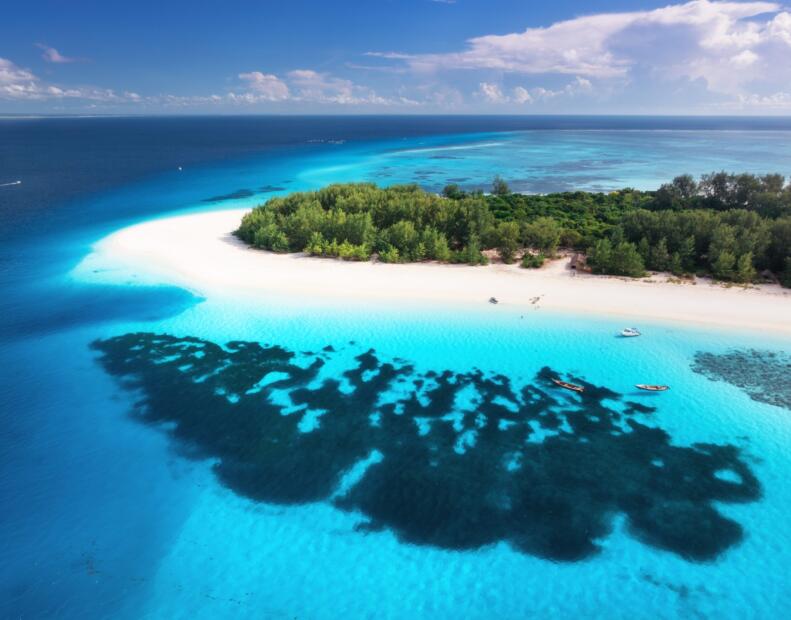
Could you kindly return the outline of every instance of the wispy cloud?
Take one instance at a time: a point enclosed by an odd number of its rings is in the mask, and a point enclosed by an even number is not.
[[[240,103],[251,103],[285,101],[339,105],[414,105],[416,102],[405,97],[381,97],[371,88],[359,85],[350,80],[336,77],[328,73],[307,69],[298,69],[287,72],[283,77],[256,71],[237,75],[247,88],[241,93],[232,92],[228,96],[230,100]]]
[[[42,50],[42,58],[47,62],[59,64],[71,63],[79,61],[81,59],[64,56],[56,49],[41,43],[37,43],[36,46]]]
[[[742,111],[767,112],[778,111],[782,112],[791,110],[791,92],[776,92],[768,95],[758,95],[756,94],[739,96],[734,100],[722,103],[714,107],[721,110],[730,111]]]
[[[455,52],[435,54],[412,54],[401,52],[369,52],[370,56],[405,64],[417,75],[463,70],[529,75],[571,75],[629,83],[637,74],[646,73],[657,79],[702,80],[711,92],[741,97],[751,92],[748,86],[767,87],[767,82],[777,85],[791,82],[791,14],[774,2],[714,2],[707,0],[695,0],[653,10],[587,15],[511,34],[478,36],[469,40],[465,49]]]
[[[348,105],[363,104],[381,104],[386,103],[386,99],[378,96],[372,89],[355,84],[351,80],[334,77],[326,73],[321,73],[307,69],[300,69],[289,72],[287,77],[297,93],[296,97],[300,100]]]
[[[39,101],[71,99],[105,103],[138,103],[144,100],[138,93],[128,91],[120,92],[110,89],[91,87],[64,87],[43,83],[34,73],[27,69],[19,67],[8,59],[0,58],[0,99],[23,101]]]
[[[9,60],[0,57],[0,99],[20,101],[83,100],[87,103],[112,105],[129,104],[172,107],[260,104],[291,102],[301,104],[320,104],[346,106],[413,106],[418,102],[404,96],[381,97],[369,87],[356,84],[352,81],[309,69],[292,70],[281,77],[259,71],[238,73],[241,87],[225,94],[195,95],[177,95],[169,94],[141,95],[130,90],[124,91],[87,86],[69,87],[46,83],[28,69],[19,67]]]
[[[687,3],[646,11],[595,14],[558,22],[547,27],[529,28],[521,33],[481,36],[470,39],[466,50],[449,53],[416,55],[398,52],[373,52],[369,54],[384,58],[403,60],[418,70],[459,69],[494,69],[525,74],[567,73],[598,77],[622,76],[635,61],[623,48],[624,39],[618,37],[635,29],[686,28],[692,30],[701,49],[742,48],[760,42],[768,37],[783,38],[791,35],[791,30],[786,31],[789,13],[782,13],[770,22],[758,23],[746,20],[762,14],[779,12],[781,6],[772,2],[711,2],[707,0],[696,0]]]
[[[516,86],[509,92],[505,92],[499,84],[488,82],[480,82],[477,95],[488,103],[497,104],[531,104],[563,96],[574,96],[594,93],[594,87],[589,79],[578,76],[573,81],[558,89],[551,89],[538,86],[529,89],[522,86]]]

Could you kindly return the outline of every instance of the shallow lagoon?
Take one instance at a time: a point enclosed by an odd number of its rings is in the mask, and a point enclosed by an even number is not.
[[[579,160],[596,170],[592,182],[648,186],[675,173],[673,162],[685,152],[684,171],[777,167],[790,160],[786,141],[740,133],[662,136],[650,155],[635,155],[646,140],[635,140],[629,157],[622,156],[633,133],[586,132],[582,135],[536,137],[522,134],[433,137],[331,145],[277,160],[254,157],[188,171],[189,177],[168,171],[71,204],[87,220],[101,212],[101,221],[70,227],[51,237],[55,263],[26,238],[13,241],[28,250],[18,269],[4,271],[5,305],[13,322],[1,341],[2,493],[4,512],[0,533],[6,562],[0,571],[4,615],[75,617],[389,617],[593,616],[622,617],[776,617],[791,605],[785,574],[791,563],[791,541],[784,514],[791,500],[791,424],[788,409],[756,401],[736,386],[704,376],[691,368],[697,352],[721,353],[752,348],[789,353],[791,343],[765,335],[643,324],[642,339],[615,338],[620,322],[516,309],[482,303],[480,309],[363,307],[354,309],[292,300],[194,299],[179,290],[125,284],[101,287],[71,282],[65,273],[103,232],[158,212],[254,203],[265,194],[204,203],[246,188],[309,187],[335,179],[417,180],[431,186],[466,176],[470,185],[486,183],[493,169],[520,182],[569,174],[568,184],[581,183]],[[150,378],[146,386],[124,386],[129,355],[152,352],[153,342],[122,339],[138,331],[227,345],[231,341],[268,343],[296,353],[300,366],[323,358],[322,377],[341,379],[340,395],[355,391],[346,372],[373,362],[365,353],[373,348],[377,363],[411,368],[402,378],[430,383],[443,373],[510,382],[514,394],[529,385],[557,402],[549,406],[564,422],[559,431],[530,420],[532,452],[520,460],[495,441],[478,470],[457,460],[486,445],[484,420],[462,412],[481,406],[472,392],[454,396],[444,428],[451,438],[437,443],[437,488],[458,490],[455,499],[413,512],[430,493],[415,494],[407,476],[415,470],[433,434],[424,432],[428,412],[382,436],[370,431],[367,411],[358,447],[371,460],[343,450],[340,437],[323,448],[328,470],[343,472],[304,504],[306,485],[276,485],[257,492],[216,467],[221,458],[203,417],[178,418],[172,408],[160,406],[158,423],[142,420],[134,404],[156,393],[176,402],[190,402],[171,365],[144,363]],[[633,471],[583,468],[597,501],[569,521],[551,519],[518,537],[513,520],[495,527],[480,507],[504,508],[520,498],[507,475],[541,455],[540,445],[601,406],[617,428],[577,429],[569,458],[582,457],[581,447],[613,431],[629,434],[628,420],[664,432],[681,457],[701,456],[689,447],[697,443],[736,447],[729,473],[718,470],[710,456],[702,458],[704,490],[685,499],[693,507],[707,506],[740,528],[740,536],[724,535],[704,556],[689,552],[711,524],[696,513],[675,528],[684,535],[669,548],[630,523],[625,504],[610,497],[632,479],[645,480],[656,454]],[[544,367],[623,395],[585,404],[536,377]],[[301,414],[300,430],[333,432],[332,414],[360,415],[340,402],[328,413]],[[491,398],[487,417],[524,419],[526,399],[516,405]],[[285,479],[314,465],[310,446],[296,444]],[[578,509],[571,481],[540,477],[555,484],[540,496],[567,499]],[[591,539],[570,556],[535,532],[560,532],[559,543]],[[673,386],[665,395],[636,394],[630,386],[638,382],[663,382]],[[397,454],[406,459],[383,480],[362,483]],[[173,441],[173,429],[180,418],[197,425],[192,440]],[[403,387],[384,385],[375,396],[380,404],[404,395]],[[503,467],[498,489],[485,485],[495,461]],[[16,287],[20,270],[49,276]],[[196,391],[198,401],[221,397],[232,416],[233,402],[210,392]],[[762,146],[745,161],[737,159],[747,143]],[[644,524],[666,524],[670,514],[649,515]],[[382,371],[364,367],[359,380],[370,382]],[[284,398],[292,386],[268,396],[287,408]],[[434,523],[425,519],[448,505],[451,511]],[[102,350],[117,362],[113,369],[99,362]],[[450,533],[446,523],[461,516],[462,528]],[[626,412],[630,401],[656,409]],[[395,407],[381,416],[401,423]],[[591,533],[586,518],[604,526]],[[382,489],[404,494],[381,499]],[[751,473],[758,484],[741,488]],[[601,454],[619,454],[610,443]]]

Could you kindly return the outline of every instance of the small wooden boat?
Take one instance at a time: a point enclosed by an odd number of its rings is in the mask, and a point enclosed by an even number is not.
[[[490,297],[489,299],[489,303],[492,304],[497,304],[500,302],[494,297]]]
[[[636,328],[632,327],[626,327],[621,332],[621,337],[636,337],[641,335],[640,331]]]
[[[642,390],[654,392],[658,392],[667,391],[670,387],[666,385],[659,385],[639,384],[635,384],[637,388]]]
[[[584,392],[584,386],[582,386],[570,383],[557,379],[553,378],[551,381],[560,387],[576,392],[580,393]]]

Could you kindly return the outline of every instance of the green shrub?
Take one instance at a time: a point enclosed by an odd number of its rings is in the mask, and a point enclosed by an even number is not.
[[[515,222],[502,222],[497,228],[497,247],[501,260],[505,263],[510,263],[514,262],[514,256],[519,247],[520,226]]]
[[[521,261],[521,267],[523,268],[534,269],[539,268],[545,263],[546,258],[542,253],[537,254],[525,253]]]
[[[379,254],[379,260],[386,263],[396,263],[400,262],[400,257],[398,249],[390,245],[387,249]]]

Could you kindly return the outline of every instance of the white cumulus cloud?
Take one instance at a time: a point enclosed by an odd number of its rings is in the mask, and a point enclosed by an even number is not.
[[[353,105],[413,105],[417,102],[403,96],[393,97],[381,97],[371,88],[354,83],[353,81],[310,69],[296,69],[288,72],[282,77],[257,71],[239,74],[239,78],[244,82],[247,90],[240,93],[229,93],[229,100],[239,103],[251,103],[285,101],[320,104]]]
[[[530,104],[562,96],[573,96],[592,93],[594,89],[590,80],[577,76],[574,80],[562,87],[554,90],[538,86],[530,89],[520,86],[514,87],[509,94],[505,93],[500,85],[488,82],[480,82],[477,94],[489,103],[504,104],[508,103],[523,104]]]
[[[501,103],[507,101],[507,99],[498,85],[492,83],[482,82],[479,86],[479,93],[488,101],[494,103]]]
[[[36,95],[39,91],[38,78],[29,70],[20,68],[9,60],[0,57],[0,98],[13,99],[21,99],[30,98]]]
[[[637,79],[702,81],[709,92],[738,98],[784,86],[791,81],[791,14],[778,3],[764,1],[724,2],[694,0],[650,10],[586,15],[510,34],[478,36],[468,40],[465,48],[455,52],[428,54],[410,54],[402,52],[372,52],[368,55],[406,65],[419,75],[463,70],[520,75],[553,75],[572,74],[584,80],[606,80],[626,87]],[[487,95],[482,85],[478,92],[492,102],[501,100],[490,88]],[[521,94],[510,99],[526,98]],[[481,83],[492,85],[489,79]],[[578,88],[586,88],[580,81]]]
[[[251,92],[258,100],[265,101],[282,101],[288,99],[290,95],[289,88],[284,82],[274,75],[270,74],[266,74],[259,71],[255,71],[247,73],[241,73],[237,76],[246,83]]]

